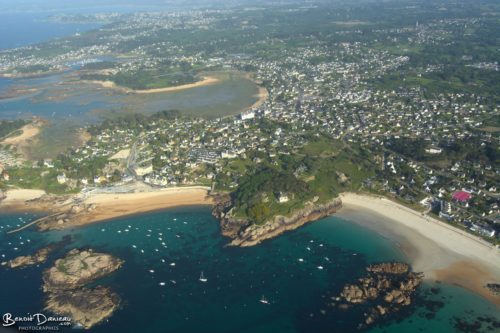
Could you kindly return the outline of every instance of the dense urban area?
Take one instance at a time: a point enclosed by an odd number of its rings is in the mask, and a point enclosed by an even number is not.
[[[500,226],[500,112],[500,85],[498,37],[500,33],[500,5],[494,1],[481,1],[473,6],[467,2],[436,1],[416,2],[401,1],[381,9],[378,3],[338,4],[319,3],[308,6],[276,5],[264,9],[257,7],[194,10],[165,13],[62,15],[50,19],[73,22],[106,22],[100,29],[40,44],[0,52],[0,73],[6,76],[41,75],[65,71],[72,64],[79,62],[78,76],[83,80],[106,81],[131,89],[151,89],[193,83],[215,71],[248,73],[259,86],[267,90],[267,97],[260,105],[227,117],[189,117],[176,110],[167,110],[152,114],[135,113],[110,118],[85,129],[92,137],[85,144],[58,156],[34,161],[26,158],[11,145],[3,145],[0,151],[0,187],[40,188],[56,194],[84,191],[126,191],[130,184],[141,182],[154,187],[197,185],[211,187],[214,193],[231,193],[235,216],[246,216],[256,223],[263,223],[278,214],[289,214],[309,203],[325,203],[345,191],[364,191],[387,196],[497,243]],[[0,122],[0,139],[15,134],[27,121],[4,121]]]

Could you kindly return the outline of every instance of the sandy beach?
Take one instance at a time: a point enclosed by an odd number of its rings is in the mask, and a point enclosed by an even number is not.
[[[266,88],[262,87],[259,86],[258,89],[259,87],[258,93],[254,96],[258,98],[258,99],[255,103],[248,107],[244,109],[244,111],[249,110],[251,110],[260,107],[268,98],[268,92]]]
[[[170,87],[160,88],[141,90],[136,90],[116,85],[113,81],[88,81],[92,83],[97,84],[103,87],[118,90],[127,93],[145,94],[160,93],[180,91],[193,88],[211,85],[218,83],[220,80],[214,77],[210,77],[206,76],[201,80],[193,83],[176,86]]]
[[[94,208],[89,211],[83,210],[73,215],[69,222],[64,224],[63,228],[77,227],[96,222],[109,220],[125,216],[148,212],[169,208],[194,205],[212,205],[212,197],[208,196],[209,188],[198,186],[159,189],[154,189],[128,193],[114,193],[80,194],[72,196],[44,197],[46,193],[41,190],[28,190],[22,189],[10,190],[4,193],[6,198],[0,202],[0,211],[22,211],[45,212],[52,216],[70,212],[77,202]],[[17,230],[11,230],[8,232],[17,232],[40,222],[34,221]],[[56,228],[60,229],[59,225],[53,224]]]
[[[414,270],[424,272],[427,279],[444,281],[464,287],[483,296],[500,307],[500,296],[495,296],[484,287],[488,283],[500,283],[500,250],[479,238],[385,198],[347,193],[342,195],[343,207],[336,216],[349,220],[369,228],[396,242],[410,260]]]
[[[5,210],[21,210],[26,209],[26,202],[32,200],[37,199],[41,197],[46,194],[44,190],[24,189],[17,189],[11,190],[5,193],[5,199],[0,202],[0,211]]]
[[[175,207],[194,205],[210,205],[213,201],[208,195],[208,188],[192,186],[194,187],[186,187],[168,188],[156,191],[132,193],[114,194],[93,194],[86,197],[84,201],[87,205],[95,204],[97,208],[91,212],[82,216],[79,222],[81,224],[103,221],[123,216],[130,215]]]

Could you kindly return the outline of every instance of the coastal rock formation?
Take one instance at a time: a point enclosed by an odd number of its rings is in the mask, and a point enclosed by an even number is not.
[[[277,236],[289,230],[293,230],[309,222],[315,221],[335,213],[342,205],[341,199],[335,199],[327,203],[318,205],[311,204],[295,212],[290,216],[277,216],[273,219],[262,224],[252,224],[249,220],[234,218],[231,213],[231,203],[227,198],[216,201],[213,211],[213,215],[220,220],[222,235],[232,238],[230,245],[244,247],[257,245],[263,241]]]
[[[365,314],[364,322],[360,326],[373,324],[382,317],[399,311],[412,303],[412,298],[422,280],[423,274],[411,272],[408,264],[393,262],[371,265],[366,268],[368,275],[359,279],[355,283],[345,285],[338,299],[347,302],[337,306],[342,309],[349,308],[348,304],[363,304],[369,306]]]
[[[490,283],[486,285],[486,288],[490,290],[494,295],[500,295],[500,284],[496,283]]]
[[[11,268],[19,268],[23,267],[37,264],[42,263],[46,261],[48,256],[54,247],[53,246],[49,246],[38,250],[35,254],[26,256],[20,256],[13,259],[7,262],[7,266]]]
[[[46,291],[74,289],[85,285],[93,281],[109,274],[121,267],[123,261],[108,254],[96,253],[91,250],[80,251],[75,249],[69,252],[66,257],[56,261],[54,266],[44,272],[43,277],[44,284],[43,289]]]
[[[46,305],[46,309],[58,314],[68,316],[72,318],[74,322],[80,325],[84,328],[89,328],[110,316],[118,306],[120,302],[119,297],[108,288],[98,286],[92,289],[86,288],[84,286],[117,270],[123,263],[123,261],[108,254],[94,252],[91,250],[81,250],[74,249],[68,253],[65,257],[56,261],[53,267],[46,270],[43,274],[43,290],[48,293]]]
[[[77,323],[86,329],[90,328],[106,318],[110,317],[120,302],[120,298],[108,288],[99,286],[92,289],[85,288],[77,290],[71,290],[64,292],[59,292],[49,293],[45,309],[58,314],[71,317],[73,321]]]
[[[63,237],[61,241],[49,244],[49,245],[38,250],[35,254],[31,255],[24,256],[20,256],[6,262],[2,262],[2,265],[12,268],[21,268],[32,265],[43,263],[46,261],[50,253],[59,248],[63,247],[71,242],[71,236],[67,236],[69,235]]]
[[[92,204],[84,204],[72,205],[70,206],[62,203],[58,206],[59,208],[59,212],[43,218],[37,221],[37,226],[39,231],[60,230],[64,229],[70,226],[74,226],[79,219],[84,216],[88,213],[96,209],[96,205]]]
[[[389,262],[387,263],[383,263],[371,265],[366,268],[367,271],[373,273],[397,274],[403,274],[408,273],[410,269],[409,265],[405,263],[395,262]]]

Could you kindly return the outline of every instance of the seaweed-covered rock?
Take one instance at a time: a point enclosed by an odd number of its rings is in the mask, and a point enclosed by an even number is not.
[[[71,317],[74,323],[80,325],[86,329],[90,328],[105,319],[111,316],[115,309],[119,306],[120,300],[119,296],[106,287],[99,286],[92,289],[85,288],[69,291],[59,291],[49,293],[45,309],[57,314]]]
[[[376,322],[380,318],[399,311],[403,308],[411,304],[413,296],[421,282],[423,275],[419,273],[410,272],[410,266],[404,263],[390,262],[367,266],[368,275],[359,279],[354,283],[345,285],[340,295],[340,299],[344,300],[348,304],[364,304],[369,306],[369,310],[365,314],[364,322],[359,325],[364,325],[369,326]]]

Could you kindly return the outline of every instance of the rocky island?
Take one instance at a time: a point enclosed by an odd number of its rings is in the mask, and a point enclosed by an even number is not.
[[[94,252],[90,250],[81,250],[74,249],[63,258],[56,261],[54,265],[43,273],[43,289],[48,295],[45,309],[58,314],[71,317],[76,324],[86,329],[90,328],[110,316],[118,306],[120,302],[120,297],[108,288],[100,286],[93,288],[85,288],[86,285],[115,271],[122,266],[123,261],[108,254]]]
[[[23,256],[19,256],[7,262],[3,262],[2,265],[5,265],[11,268],[20,268],[37,264],[42,263],[46,261],[49,254],[52,252],[53,248],[52,246],[48,246],[38,250],[35,254],[31,255]]]
[[[71,242],[71,236],[65,236],[60,242],[52,243],[40,249],[35,253],[31,255],[19,256],[6,262],[2,262],[2,266],[6,266],[10,268],[22,268],[28,266],[44,263],[47,260],[49,255],[55,250],[64,246]]]
[[[366,268],[367,275],[359,279],[354,283],[345,285],[339,296],[334,298],[336,302],[329,305],[343,309],[348,309],[353,306],[360,305],[366,306],[363,322],[360,323],[360,327],[370,326],[380,319],[390,314],[398,312],[412,303],[412,298],[421,282],[423,277],[422,273],[411,272],[409,264],[394,262],[371,265]]]
[[[86,288],[61,292],[52,292],[48,294],[48,298],[46,302],[46,310],[59,314],[67,315],[72,318],[73,322],[78,326],[88,329],[105,319],[111,316],[119,304],[120,300],[119,296],[110,289],[100,286],[90,289]]]

